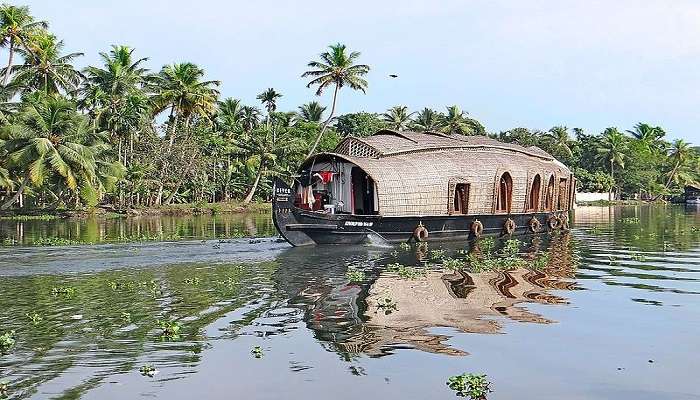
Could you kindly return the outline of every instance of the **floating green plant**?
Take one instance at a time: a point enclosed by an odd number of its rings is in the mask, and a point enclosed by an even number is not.
[[[159,371],[152,365],[148,364],[143,366],[138,371],[144,376],[152,377],[156,375]]]
[[[388,297],[384,297],[386,298],[381,298],[377,301],[377,305],[378,309],[383,311],[385,315],[388,315],[395,311],[398,311],[398,307],[396,302],[392,299]]]
[[[59,295],[63,296],[70,297],[74,296],[77,292],[75,288],[68,286],[60,286],[58,287],[53,287],[51,291],[51,294],[55,296],[59,296]]]
[[[437,249],[433,250],[430,250],[429,253],[429,258],[432,260],[438,260],[444,257],[446,253],[447,252],[443,249]]]
[[[34,325],[38,325],[43,319],[43,317],[37,313],[35,312],[31,312],[33,313],[26,313],[25,315],[33,324]]]
[[[387,269],[389,272],[396,273],[400,278],[407,279],[415,279],[425,275],[425,269],[420,269],[415,267],[405,266],[399,263],[393,263],[387,265]]]
[[[186,278],[184,281],[185,284],[190,285],[197,285],[201,282],[201,278],[197,277],[193,277],[191,278]]]
[[[444,258],[442,261],[442,266],[446,269],[455,271],[459,271],[463,269],[465,265],[465,261],[455,258]]]
[[[126,323],[130,323],[131,321],[131,313],[127,312],[121,312],[120,316],[121,320],[125,322]]]
[[[41,215],[18,215],[4,216],[0,216],[0,221],[4,220],[17,221],[29,221],[34,220],[47,221],[56,219],[60,218],[56,215],[50,215],[45,214]]]
[[[590,228],[588,232],[593,235],[599,235],[601,232],[600,228],[596,226]]]
[[[255,346],[251,351],[251,353],[254,357],[259,359],[259,358],[263,357],[264,353],[262,347],[260,346]]]
[[[157,322],[159,327],[161,331],[161,336],[168,339],[175,339],[179,338],[179,333],[181,329],[180,323],[176,321],[172,321],[168,320],[169,321],[158,320]]]
[[[550,254],[548,253],[541,253],[533,260],[532,264],[531,264],[534,269],[540,270],[544,268],[549,264],[550,258]]]
[[[631,259],[633,260],[642,262],[646,261],[646,256],[643,254],[639,253],[635,253],[631,255]]]
[[[365,272],[357,269],[353,267],[350,267],[346,273],[346,278],[351,282],[357,283],[362,282],[366,280],[366,276]]]
[[[0,384],[0,399],[4,399],[8,398],[9,394],[9,382],[5,381],[1,381]]]
[[[92,243],[82,241],[58,237],[48,237],[44,238],[40,238],[36,239],[32,242],[32,245],[37,246],[63,246],[83,244],[90,244]]]
[[[448,387],[456,392],[456,395],[460,397],[468,397],[472,400],[485,400],[489,392],[491,392],[490,385],[486,375],[482,375],[467,373],[464,374],[450,377],[447,382]]]
[[[638,224],[640,223],[640,219],[636,217],[624,217],[626,218],[622,218],[621,221],[624,224]]]
[[[403,242],[399,245],[400,250],[408,251],[411,250],[411,245],[409,243]]]
[[[15,331],[13,330],[0,335],[0,352],[5,353],[9,351],[15,344],[16,343],[15,336]]]

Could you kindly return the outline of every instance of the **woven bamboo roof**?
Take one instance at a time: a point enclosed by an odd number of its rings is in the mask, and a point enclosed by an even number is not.
[[[416,132],[385,130],[379,131],[372,136],[361,138],[352,136],[345,139],[336,147],[335,153],[346,154],[351,156],[377,158],[412,152],[421,152],[451,149],[487,148],[508,150],[546,159],[553,159],[553,157],[536,146],[526,148],[516,144],[501,142],[485,136],[475,136],[451,135],[434,132]]]
[[[539,175],[542,184],[546,185],[552,176],[557,184],[560,179],[569,179],[571,172],[567,167],[536,146],[527,148],[514,144],[505,143],[483,136],[463,136],[432,133],[401,132],[382,130],[369,137],[363,138],[350,137],[343,140],[332,153],[320,153],[307,160],[304,167],[323,160],[348,161],[363,169],[374,181],[377,188],[378,206],[380,214],[387,216],[410,215],[444,215],[450,212],[451,198],[455,183],[469,183],[470,187],[468,214],[489,214],[494,212],[496,184],[503,173],[508,171],[513,181],[512,213],[525,212],[528,189],[535,176]]]

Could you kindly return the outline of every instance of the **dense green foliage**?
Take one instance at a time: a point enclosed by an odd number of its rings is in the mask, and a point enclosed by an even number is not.
[[[366,92],[369,66],[359,63],[360,54],[341,44],[330,45],[302,76],[320,97],[327,88],[333,92],[328,108],[315,101],[299,106],[296,112],[278,111],[276,102],[284,95],[269,87],[258,95],[259,105],[247,105],[235,98],[220,98],[217,80],[208,79],[203,69],[188,61],[166,65],[156,72],[145,67],[147,59],[128,46],[116,46],[101,54],[101,64],[79,70],[73,64],[82,52],[65,53],[64,43],[48,31],[48,23],[35,20],[27,7],[4,5],[0,8],[0,45],[7,50],[7,65],[0,72],[2,79],[0,111],[0,209],[33,208],[83,208],[103,205],[120,209],[167,204],[241,200],[245,203],[269,197],[271,176],[289,177],[306,155],[319,150],[330,150],[347,135],[367,136],[382,128],[441,132],[446,134],[485,135],[527,146],[539,146],[573,168],[584,191],[614,191],[618,197],[638,195],[654,198],[679,193],[684,184],[698,181],[698,152],[682,140],[667,143],[663,129],[640,123],[627,133],[610,127],[597,136],[559,126],[543,132],[520,128],[489,134],[483,125],[457,106],[446,107],[443,113],[426,107],[416,113],[399,104],[382,114],[362,112],[336,116],[336,107],[344,89]]]

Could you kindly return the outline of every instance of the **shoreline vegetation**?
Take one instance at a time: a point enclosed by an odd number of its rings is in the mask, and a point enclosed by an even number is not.
[[[148,59],[129,46],[115,45],[100,54],[101,62],[81,69],[73,65],[84,53],[65,51],[66,44],[49,31],[49,23],[35,18],[27,6],[0,5],[0,47],[8,55],[0,74],[0,215],[85,214],[176,215],[256,210],[271,199],[272,177],[292,178],[298,166],[311,152],[332,150],[345,136],[368,136],[381,129],[439,132],[448,135],[486,135],[501,141],[539,147],[569,167],[577,177],[580,192],[608,192],[611,199],[665,200],[681,195],[685,185],[700,185],[700,152],[683,140],[668,141],[663,127],[641,122],[627,130],[610,127],[597,134],[559,124],[545,131],[520,127],[494,133],[458,105],[447,106],[441,111],[427,107],[415,112],[400,104],[382,112],[337,113],[345,92],[367,92],[370,65],[363,64],[361,54],[339,43],[330,46],[300,70],[300,84],[313,89],[321,101],[311,101],[289,110],[277,110],[282,93],[269,87],[256,96],[257,104],[246,104],[234,97],[224,98],[219,91],[220,81],[209,78],[204,70],[192,62],[172,63],[153,70],[147,67]],[[376,79],[402,79],[396,73]]]

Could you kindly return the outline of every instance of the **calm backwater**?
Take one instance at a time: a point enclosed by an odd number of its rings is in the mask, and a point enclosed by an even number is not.
[[[276,239],[268,216],[231,216],[93,221],[0,221],[0,238],[27,245],[0,246],[0,334],[15,330],[16,344],[0,357],[0,382],[6,381],[9,398],[108,399],[308,399],[456,399],[445,383],[448,377],[466,372],[485,373],[493,384],[488,399],[699,399],[700,341],[700,209],[675,206],[646,207],[580,207],[576,211],[571,233],[522,239],[519,257],[528,262],[506,272],[455,273],[440,266],[440,257],[463,257],[468,243],[432,243],[427,247],[369,246],[292,248]],[[39,238],[60,237],[91,244],[46,247],[30,246]],[[159,322],[177,321],[181,328],[174,337],[164,337]],[[154,377],[143,376],[138,369],[149,364],[159,371]],[[417,267],[418,276],[408,276],[394,264]],[[349,280],[348,270],[365,277],[357,284]],[[263,353],[258,359],[250,351],[258,345]],[[389,298],[396,308],[377,306]],[[269,237],[252,240],[241,236]]]

